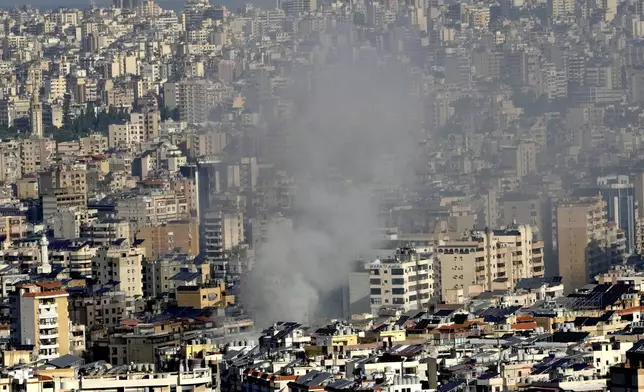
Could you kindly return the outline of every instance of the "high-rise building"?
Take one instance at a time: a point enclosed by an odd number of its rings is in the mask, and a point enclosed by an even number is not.
[[[521,178],[530,173],[537,171],[536,159],[537,151],[536,143],[524,141],[519,141],[516,145],[510,146],[505,146],[500,150],[501,159],[503,166],[515,171],[517,177]]]
[[[641,67],[635,67],[629,70],[628,83],[628,97],[630,102],[634,103],[638,103],[644,101],[644,69]]]
[[[498,195],[496,189],[491,188],[486,190],[482,193],[481,197],[483,201],[483,210],[479,217],[479,227],[496,227],[499,217],[499,204]]]
[[[48,245],[49,257],[52,266],[59,266],[67,270],[71,278],[92,278],[92,261],[96,253],[97,248],[93,247],[90,242],[86,240],[64,239],[54,240]]]
[[[56,142],[53,140],[35,136],[22,140],[20,146],[20,167],[21,165],[23,175],[34,173],[45,168],[51,163],[56,151]]]
[[[634,192],[635,202],[637,203],[638,211],[638,218],[644,218],[644,171],[635,174],[634,185]]]
[[[0,217],[0,236],[4,235],[12,241],[21,239],[27,237],[29,228],[26,216],[22,215],[12,215],[10,216],[4,216]]]
[[[158,225],[151,225],[140,228],[136,234],[136,239],[143,240],[142,246],[145,248],[145,254],[148,259],[155,259],[160,256],[164,255],[171,250],[178,249],[190,256],[197,256],[199,253],[199,223],[197,219],[192,218],[188,219],[171,221]]]
[[[499,201],[500,221],[502,225],[509,225],[515,222],[518,224],[531,225],[534,234],[537,234],[539,238],[543,238],[543,229],[545,222],[543,218],[545,214],[542,213],[543,203],[541,199],[537,196],[517,193],[509,193],[502,196]]]
[[[132,245],[128,245],[124,239],[113,242],[109,247],[103,247],[98,250],[93,263],[95,270],[93,274],[101,285],[112,284],[118,282],[119,289],[125,293],[128,297],[143,296],[143,290],[142,262],[144,255],[144,250],[137,241]]]
[[[604,20],[607,22],[611,22],[615,18],[617,10],[617,4],[618,4],[617,0],[602,0],[597,2],[598,4],[598,8],[600,8],[604,10]]]
[[[605,253],[601,249],[607,247],[606,229],[607,225],[605,203],[601,196],[597,195],[593,197],[580,197],[561,200],[557,203],[556,217],[557,231],[557,249],[559,273],[566,291],[571,292],[589,282],[596,274],[604,272],[610,268],[610,262]]]
[[[43,216],[43,220],[49,224],[53,224],[54,216],[58,213],[72,208],[76,208],[80,211],[87,210],[87,198],[85,194],[81,193],[76,193],[70,188],[56,188],[51,190],[46,194],[42,196]]]
[[[81,164],[75,165],[64,165],[56,165],[39,172],[39,191],[42,196],[48,194],[55,189],[65,189],[74,193],[81,194],[87,194],[87,170],[86,166]]]
[[[548,0],[547,3],[548,15],[554,18],[561,17],[574,13],[575,9],[575,2],[572,0]]]
[[[144,263],[143,269],[144,279],[144,292],[146,297],[155,297],[165,293],[170,293],[174,294],[177,287],[188,282],[194,282],[198,284],[206,283],[209,280],[210,274],[209,264],[195,264],[195,258],[182,252],[177,250],[153,259],[148,258]]]
[[[136,8],[141,2],[142,1],[136,0],[113,0],[113,6],[117,8],[132,9]]]
[[[88,240],[92,245],[99,246],[109,246],[109,244],[117,240],[122,239],[131,240],[130,224],[127,220],[112,218],[106,218],[80,225],[80,238]]]
[[[68,315],[68,293],[63,288],[61,282],[39,282],[20,284],[16,286],[15,299],[13,312],[14,316],[14,333],[13,340],[20,344],[34,345],[39,360],[50,360],[69,353],[70,346],[70,323]]]
[[[280,7],[284,10],[287,15],[293,15],[311,12],[317,9],[317,0],[284,0],[279,2]]]
[[[622,175],[614,176],[601,177],[597,179],[599,190],[606,204],[607,214],[607,220],[616,223],[617,227],[623,230],[625,234],[627,251],[630,253],[634,252],[635,244],[636,205],[635,196],[635,189],[628,176]]]
[[[231,92],[221,85],[216,84],[206,80],[198,79],[186,79],[172,83],[166,83],[164,86],[164,102],[165,106],[171,109],[178,108],[181,120],[190,123],[198,124],[207,121],[211,110],[215,104],[222,102],[224,98],[228,98]]]
[[[544,241],[535,241],[532,227],[528,225],[512,225],[500,230],[471,231],[464,240],[450,241],[438,247],[437,252],[440,268],[440,277],[441,295],[443,300],[454,297],[454,291],[461,290],[466,297],[485,291],[513,288],[519,279],[544,276]]]
[[[459,50],[455,50],[451,48],[447,48],[445,54],[445,83],[457,85],[463,89],[467,90],[471,88],[472,82],[472,65],[469,55]]]
[[[140,148],[141,143],[155,138],[159,135],[160,119],[160,113],[155,110],[145,109],[140,112],[131,112],[129,121],[123,121],[115,123],[109,125],[108,130],[108,143],[109,147],[113,147]]]
[[[116,217],[131,222],[131,226],[135,231],[143,227],[150,225],[157,225],[169,222],[188,218],[190,214],[186,197],[182,192],[162,192],[154,190],[146,194],[139,194],[133,193],[123,194],[116,202]]]
[[[637,211],[636,194],[637,190],[630,181],[629,177],[625,175],[610,175],[596,178],[596,186],[583,188],[576,188],[573,192],[572,196],[579,197],[589,197],[600,195],[605,203],[606,220],[609,222],[614,222],[618,228],[622,230],[625,237],[626,245],[626,249],[629,254],[635,251],[636,242],[636,231]]]
[[[206,213],[203,220],[203,252],[207,260],[214,265],[214,278],[223,278],[240,273],[242,271],[231,271],[228,265],[228,258],[234,247],[244,243],[244,222],[243,213],[237,209],[231,208],[232,209],[220,210]]]
[[[370,272],[370,300],[372,313],[377,314],[380,309],[395,309],[404,312],[414,309],[423,309],[435,294],[434,264],[435,256],[430,253],[421,253],[412,247],[399,247],[391,259],[377,259],[366,266]]]

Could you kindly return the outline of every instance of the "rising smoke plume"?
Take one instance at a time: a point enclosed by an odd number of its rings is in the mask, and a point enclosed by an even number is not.
[[[398,186],[410,172],[408,165],[415,152],[415,134],[420,128],[417,98],[410,96],[404,70],[379,68],[372,62],[368,67],[353,61],[343,61],[318,73],[310,90],[298,102],[306,103],[296,112],[296,119],[285,128],[286,158],[287,171],[296,181],[295,204],[297,215],[292,226],[276,220],[268,225],[267,243],[258,247],[256,264],[243,283],[241,295],[243,304],[253,315],[258,325],[263,326],[278,320],[293,320],[305,322],[315,318],[341,314],[342,306],[338,298],[329,300],[328,296],[346,283],[351,263],[362,253],[372,247],[378,225],[378,191]]]

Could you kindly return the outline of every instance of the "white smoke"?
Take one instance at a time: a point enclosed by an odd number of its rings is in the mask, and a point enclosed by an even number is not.
[[[408,94],[405,82],[396,72],[386,69],[371,73],[354,65],[339,65],[327,70],[319,77],[298,111],[296,120],[285,129],[287,170],[296,180],[295,205],[296,215],[293,226],[280,222],[273,222],[268,226],[267,242],[257,249],[257,262],[243,284],[242,301],[254,316],[258,324],[267,324],[277,320],[293,320],[305,322],[316,316],[340,312],[341,303],[325,301],[325,297],[339,289],[346,282],[351,262],[371,247],[378,224],[378,203],[375,190],[398,186],[409,172],[408,165],[415,152],[414,133],[421,128],[417,118],[419,102]]]

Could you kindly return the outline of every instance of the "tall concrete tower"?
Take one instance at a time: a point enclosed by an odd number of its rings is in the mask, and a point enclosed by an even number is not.
[[[38,91],[34,91],[32,98],[30,109],[31,123],[31,132],[33,136],[43,137],[43,125],[42,114],[43,110],[42,105],[39,100],[39,96]]]

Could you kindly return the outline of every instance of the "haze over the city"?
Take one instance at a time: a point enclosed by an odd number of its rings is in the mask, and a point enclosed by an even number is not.
[[[237,1],[171,0],[48,1],[0,2],[0,382],[3,392],[621,392],[643,390],[644,203],[644,0],[473,0],[285,0],[248,4]]]

